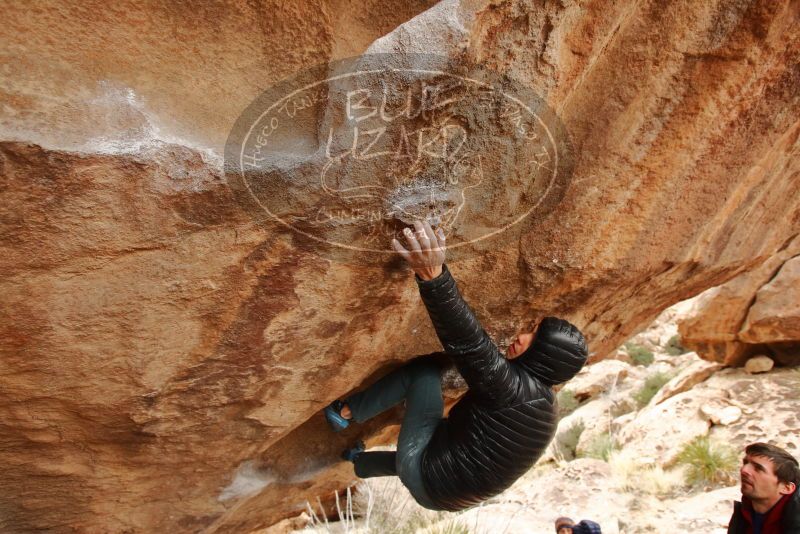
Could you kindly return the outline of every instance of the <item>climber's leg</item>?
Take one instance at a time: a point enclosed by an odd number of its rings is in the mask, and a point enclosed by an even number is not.
[[[407,415],[410,410],[408,406],[412,403],[423,407],[427,401],[435,404],[437,395],[441,404],[441,387],[439,377],[439,369],[433,362],[426,358],[422,358],[408,363],[382,378],[365,390],[349,397],[344,401],[350,409],[352,414],[352,420],[361,423],[393,407],[407,398]],[[435,374],[436,378],[435,391],[427,394],[423,389],[434,387],[433,381],[429,378]],[[423,388],[415,383],[419,376],[425,376]],[[435,406],[428,411],[436,411]],[[439,418],[443,410],[439,408]],[[415,400],[406,397],[413,396]]]
[[[395,458],[395,471],[417,502],[424,507],[435,509],[423,485],[421,468],[422,454],[442,419],[444,405],[443,401],[439,368],[433,361],[423,358],[414,361],[384,377],[364,391],[348,398],[345,402],[349,405],[355,421],[362,422],[388,409],[405,399],[406,408],[401,427]],[[392,469],[388,466],[391,456],[377,452],[369,453],[363,452],[355,460],[356,475],[379,476],[392,473]]]
[[[396,466],[396,451],[375,451],[373,452],[363,452],[356,457],[354,464],[355,474],[360,478],[366,478],[382,476],[397,475]]]
[[[406,411],[402,423],[397,446],[397,474],[418,503],[423,507],[435,509],[423,485],[422,464],[423,453],[438,426],[442,420],[444,404],[442,394],[439,368],[430,362],[423,361],[414,370],[414,379],[407,395]]]

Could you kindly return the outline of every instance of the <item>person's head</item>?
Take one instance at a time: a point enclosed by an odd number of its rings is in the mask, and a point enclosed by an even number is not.
[[[800,482],[800,468],[796,459],[784,449],[770,444],[757,442],[749,445],[745,449],[745,454],[740,470],[742,495],[755,502],[772,503],[776,502],[784,495],[792,493]]]
[[[599,524],[593,521],[589,520],[581,520],[579,523],[572,526],[572,534],[602,534],[601,529]]]
[[[572,534],[572,527],[574,522],[571,518],[565,517],[559,517],[555,522],[555,526],[556,534]]]
[[[543,383],[549,386],[560,384],[569,380],[582,368],[588,357],[588,347],[584,338],[579,329],[567,321],[554,317],[544,317],[536,329],[527,342],[527,347],[523,342],[524,349],[518,352],[514,350],[517,362]]]

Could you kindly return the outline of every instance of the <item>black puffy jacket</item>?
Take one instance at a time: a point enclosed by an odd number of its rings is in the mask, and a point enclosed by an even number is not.
[[[544,318],[537,329],[534,341],[524,353],[512,360],[506,359],[481,326],[461,295],[448,268],[444,264],[442,275],[426,282],[415,275],[421,295],[445,352],[451,356],[470,389],[437,428],[423,456],[423,474],[425,487],[433,502],[443,510],[456,511],[475,505],[505,490],[537,461],[553,437],[557,424],[556,400],[551,386],[570,380],[582,367],[588,357],[588,349],[582,333],[569,322],[553,317]]]

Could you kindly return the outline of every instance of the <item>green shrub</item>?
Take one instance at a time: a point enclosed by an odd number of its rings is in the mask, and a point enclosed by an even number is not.
[[[644,384],[638,391],[633,394],[634,399],[640,408],[646,406],[655,395],[672,377],[670,374],[662,372],[656,372],[647,377]]]
[[[581,435],[585,428],[585,426],[582,421],[577,421],[570,426],[567,430],[559,434],[556,439],[556,448],[561,457],[565,460],[570,461],[576,458],[576,449]]]
[[[666,344],[665,351],[669,354],[673,356],[677,356],[689,352],[686,348],[682,346],[680,340],[680,336],[676,334],[671,337]]]
[[[738,466],[738,457],[735,451],[725,444],[711,444],[708,435],[700,436],[685,444],[677,458],[678,463],[686,465],[686,481],[689,485],[702,486],[730,485],[736,482],[736,474]]]
[[[609,413],[612,418],[616,418],[631,412],[637,409],[636,403],[629,398],[620,398],[618,399],[614,399],[609,409]]]
[[[598,459],[608,462],[610,456],[613,451],[619,450],[619,445],[612,435],[608,432],[603,433],[598,435],[591,440],[585,452],[582,456]]]
[[[573,412],[580,404],[575,395],[574,391],[565,388],[560,390],[557,395],[558,412],[559,418],[563,418]]]
[[[634,364],[642,366],[648,366],[654,362],[654,354],[648,349],[642,345],[631,342],[626,342],[624,345]]]

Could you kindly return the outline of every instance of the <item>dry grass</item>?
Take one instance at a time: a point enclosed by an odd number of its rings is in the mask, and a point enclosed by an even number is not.
[[[668,496],[683,486],[685,474],[681,467],[667,470],[656,464],[643,464],[634,453],[624,450],[612,452],[609,456],[609,463],[615,485],[622,491],[640,493],[658,496]]]
[[[581,456],[598,459],[608,462],[611,454],[615,451],[619,449],[619,445],[615,437],[610,432],[604,432],[594,437],[591,441],[583,454],[577,454]]]
[[[477,528],[467,524],[459,514],[432,511],[419,506],[404,487],[397,477],[380,477],[380,478],[361,480],[354,493],[349,489],[342,499],[337,498],[338,521],[329,521],[308,503],[307,512],[311,519],[309,524],[302,532],[317,534],[361,534],[384,533],[407,534],[417,533],[438,534],[470,534],[479,532]]]

